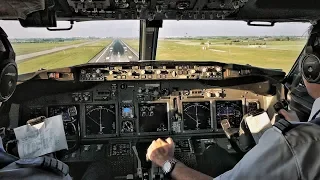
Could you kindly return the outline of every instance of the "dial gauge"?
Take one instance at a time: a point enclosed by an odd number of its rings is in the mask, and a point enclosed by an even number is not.
[[[85,119],[86,127],[86,135],[96,135],[111,134],[115,134],[116,132],[116,122],[115,105],[111,104],[112,105],[86,105],[85,110],[86,108],[86,115]]]
[[[123,121],[122,123],[122,127],[121,132],[124,133],[131,133],[135,131],[134,127],[134,123],[130,120],[126,120],[128,121]]]
[[[210,107],[210,102],[184,102],[183,105],[183,114],[184,130],[199,130],[212,129],[212,123]]]
[[[230,124],[232,128],[239,128],[243,115],[243,107],[242,102],[241,100],[238,100],[234,101],[216,101],[216,110],[217,126],[220,130],[222,128],[220,123],[221,123],[222,120],[227,119],[228,119]]]

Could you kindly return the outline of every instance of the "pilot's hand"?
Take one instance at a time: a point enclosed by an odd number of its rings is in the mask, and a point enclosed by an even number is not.
[[[278,113],[284,116],[284,118],[288,121],[300,121],[298,116],[297,115],[295,111],[287,111],[283,109],[280,109]]]
[[[157,165],[161,167],[164,165],[165,161],[172,159],[174,156],[174,152],[175,146],[173,141],[171,138],[167,138],[165,141],[159,138],[159,139],[153,141],[151,145],[149,147],[147,151],[147,155],[146,156],[148,160],[150,160]]]

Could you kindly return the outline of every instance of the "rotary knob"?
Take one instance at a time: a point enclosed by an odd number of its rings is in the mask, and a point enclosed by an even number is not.
[[[202,70],[203,74],[204,73],[208,71],[208,68],[204,67]]]
[[[77,101],[75,102],[79,101],[79,97],[77,95],[75,98],[74,96],[74,101]]]
[[[84,96],[84,100],[87,101],[89,100],[89,97],[88,96]]]
[[[221,72],[222,70],[223,69],[219,66],[218,66],[215,68],[217,72]]]
[[[206,92],[206,96],[208,97],[212,97],[212,93],[210,92]]]
[[[215,97],[221,97],[221,96],[220,92],[215,92]]]

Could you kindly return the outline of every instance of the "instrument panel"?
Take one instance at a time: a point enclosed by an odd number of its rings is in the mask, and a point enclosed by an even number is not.
[[[248,91],[224,88],[215,88],[193,81],[122,81],[118,82],[103,82],[88,89],[81,91],[60,94],[42,97],[23,103],[20,118],[20,125],[22,125],[33,116],[37,116],[41,115],[49,117],[55,115],[62,114],[65,127],[66,136],[70,139],[80,132],[82,139],[101,139],[117,137],[147,137],[150,135],[164,135],[210,133],[215,133],[219,134],[223,133],[220,123],[222,119],[228,119],[232,128],[238,128],[244,114],[259,108],[264,108],[264,101],[265,97]]]

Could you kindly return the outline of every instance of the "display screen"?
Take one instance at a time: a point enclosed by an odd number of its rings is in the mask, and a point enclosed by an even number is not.
[[[147,132],[164,132],[168,131],[168,120],[167,103],[142,103],[140,104],[139,105],[139,129],[140,133]]]
[[[86,114],[85,118],[86,130],[86,135],[98,135],[115,134],[116,132],[116,114],[115,109],[116,109],[114,104],[111,104],[107,105],[87,105],[85,106]]]
[[[199,130],[212,129],[212,123],[210,106],[210,102],[184,102],[183,105],[183,116],[184,130]]]
[[[134,116],[134,112],[133,114],[134,110],[133,107],[129,106],[125,106],[127,107],[122,107],[122,118],[133,118]]]
[[[79,108],[78,106],[70,105],[63,105],[59,106],[49,106],[48,109],[48,116],[50,117],[58,115],[62,115],[63,122],[64,124],[65,133],[67,136],[71,136],[75,135],[78,127],[79,117]]]
[[[242,120],[243,116],[243,105],[241,100],[237,100],[235,101],[216,101],[216,110],[217,128],[220,129],[221,129],[221,121],[225,119],[228,119],[230,124],[232,128],[239,128],[241,120]]]

